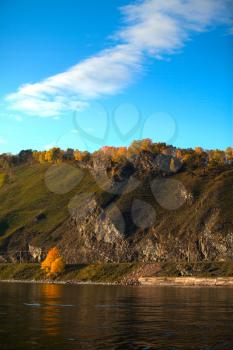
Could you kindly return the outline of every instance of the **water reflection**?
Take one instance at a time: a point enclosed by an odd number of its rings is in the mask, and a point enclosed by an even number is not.
[[[59,307],[59,303],[61,302],[62,290],[61,285],[50,284],[46,284],[41,286],[41,299],[43,305],[41,315],[41,323],[44,330],[48,335],[53,336],[57,335],[61,332],[62,324],[62,313]]]
[[[215,349],[233,349],[233,293],[231,288],[182,288],[162,287],[158,288],[138,287],[102,286],[30,285],[18,284],[0,284],[0,349],[50,349],[55,350],[102,349],[180,349]]]

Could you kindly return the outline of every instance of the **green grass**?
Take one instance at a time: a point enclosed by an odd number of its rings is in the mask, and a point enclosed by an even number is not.
[[[87,281],[96,282],[111,283],[120,281],[126,275],[137,269],[138,265],[137,263],[117,263],[113,264],[103,263],[98,264],[84,265],[67,265],[65,270],[66,271],[56,277],[54,280],[61,281],[66,281],[89,282]],[[30,280],[46,280],[47,278],[43,271],[40,268],[40,264],[36,264],[26,263],[20,264],[2,263],[0,266],[0,280]]]
[[[233,277],[233,261],[228,261],[214,262],[202,261],[204,262],[186,263],[188,262],[170,263],[168,262],[161,264],[161,270],[155,275],[161,277],[165,276],[170,277],[187,276],[206,277]]]
[[[7,264],[3,263],[5,264],[0,264],[0,280],[32,280],[30,279],[37,280],[43,278],[43,273],[40,268],[39,264],[13,264],[9,263]]]
[[[68,205],[70,200],[75,194],[85,192],[97,192],[98,188],[88,173],[86,172],[81,182],[70,191],[64,194],[57,194],[50,191],[45,182],[46,173],[51,164],[39,164],[35,163],[13,168],[14,172],[9,180],[0,189],[0,249],[11,235],[19,231],[28,231],[28,227],[31,232],[37,233],[37,243],[40,244],[40,237],[45,237],[57,227],[69,216]],[[58,176],[54,178],[55,187],[59,187],[61,178]],[[44,220],[35,220],[40,214],[44,214]],[[0,185],[3,177],[0,173]],[[63,181],[70,181],[66,179]]]
[[[86,282],[84,281],[103,282],[116,282],[125,276],[133,271],[138,267],[138,263],[101,263],[97,264],[85,265],[80,265],[68,266],[65,273],[59,277],[62,280],[76,280]]]
[[[0,173],[0,188],[6,183],[7,179],[7,175],[5,173],[1,172]]]

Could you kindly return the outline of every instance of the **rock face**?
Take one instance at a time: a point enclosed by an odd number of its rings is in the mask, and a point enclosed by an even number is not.
[[[132,163],[133,163],[137,173],[144,175],[146,173],[150,173],[151,175],[160,174],[164,175],[173,174],[177,173],[181,168],[182,166],[182,162],[177,158],[170,155],[166,155],[162,154],[154,155],[149,153],[145,153],[141,155],[133,158],[132,159]]]
[[[231,259],[233,255],[233,234],[230,230],[225,236],[214,227],[216,221],[216,213],[214,212],[203,222],[203,226],[198,232],[198,227],[190,227],[188,222],[182,225],[177,232],[170,232],[164,221],[150,228],[145,232],[139,231],[133,235],[127,236],[122,232],[120,227],[121,223],[117,222],[121,218],[112,218],[96,205],[87,217],[82,219],[74,217],[57,230],[62,237],[59,245],[68,263],[90,263],[94,261],[108,262],[133,261],[154,262],[184,260],[185,261],[216,260],[218,261]]]
[[[42,248],[39,247],[35,247],[29,244],[29,249],[28,249],[30,254],[35,262],[41,262],[42,258]]]
[[[85,211],[85,215],[78,210],[74,210],[69,221],[65,223],[62,227],[58,229],[59,233],[63,231],[62,238],[59,244],[61,250],[69,263],[77,262],[77,255],[79,262],[85,263],[93,261],[101,261],[105,262],[116,261],[121,261],[124,256],[124,260],[128,260],[131,258],[128,254],[129,249],[127,240],[125,240],[122,231],[123,227],[121,227],[121,218],[119,213],[115,213],[110,209],[105,211],[99,207],[95,200],[91,200]]]
[[[197,198],[178,182],[177,191],[182,199],[181,206],[176,208],[164,208],[155,201],[146,207],[145,202],[148,197],[148,180],[140,186],[140,190],[145,190],[144,194],[136,192],[130,195],[126,193],[124,205],[122,210],[123,195],[113,199],[111,203],[103,208],[93,197],[85,202],[84,208],[75,207],[69,220],[57,230],[56,235],[61,236],[60,247],[69,263],[79,262],[88,263],[95,261],[113,262],[124,261],[136,261],[151,262],[172,261],[227,260],[233,258],[233,223],[231,213],[227,220],[218,202],[222,192],[221,186],[215,186],[215,192],[210,191]],[[154,222],[150,221],[148,227],[140,227],[144,214],[144,219],[149,217],[152,209],[155,208],[156,218]],[[136,215],[142,215],[138,224],[132,209],[132,204],[140,194],[140,206]],[[131,206],[131,212],[127,210]]]
[[[0,256],[0,263],[6,263],[7,261],[6,257],[5,259],[4,256]]]
[[[113,164],[111,160],[107,157],[103,155],[94,157],[93,156],[91,164],[87,165],[82,165],[88,167],[93,170],[94,175],[99,172],[111,173],[118,172],[124,177],[131,176],[133,172],[138,175],[145,176],[145,174],[163,174],[165,175],[177,173],[182,167],[182,162],[177,158],[170,155],[162,154],[158,154],[158,155],[147,152],[142,153],[133,155],[123,162],[121,165],[117,164]]]

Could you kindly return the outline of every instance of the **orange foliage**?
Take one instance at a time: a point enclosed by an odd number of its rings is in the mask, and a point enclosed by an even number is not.
[[[100,151],[108,156],[112,159],[112,161],[116,162],[120,162],[127,154],[127,147],[119,147],[109,146],[105,146],[101,148]]]
[[[41,263],[41,269],[45,271],[48,276],[49,276],[63,272],[64,270],[65,265],[57,247],[54,247],[50,249],[45,260]]]
[[[195,147],[195,152],[198,154],[202,154],[203,153],[203,149],[200,147]]]
[[[182,159],[183,153],[182,155],[182,150],[181,149],[177,149],[175,152],[175,156],[180,159]]]
[[[50,272],[52,274],[56,274],[60,273],[64,271],[64,263],[62,257],[58,257],[56,260],[51,263],[51,267]]]
[[[102,152],[105,153],[110,153],[114,151],[115,147],[111,146],[103,146],[101,149]]]
[[[231,163],[233,162],[233,148],[232,147],[228,147],[225,152],[227,161]]]
[[[118,147],[120,148],[116,148],[112,156],[112,160],[115,162],[119,162],[126,156],[127,152],[127,148],[125,147]]]

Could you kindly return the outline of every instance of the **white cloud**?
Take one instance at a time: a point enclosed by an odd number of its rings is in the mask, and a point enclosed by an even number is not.
[[[45,145],[43,149],[47,150],[46,151],[51,149],[55,147],[56,147],[56,142],[52,142],[52,143]]]
[[[19,87],[18,91],[5,97],[10,109],[24,112],[29,115],[34,115],[44,117],[54,117],[68,111],[85,108],[89,99],[94,99],[104,95],[115,94],[128,86],[143,69],[144,58],[150,55],[156,59],[160,59],[167,55],[171,54],[182,48],[193,33],[207,30],[212,26],[220,24],[227,24],[232,25],[231,10],[231,0],[145,0],[132,5],[125,6],[121,9],[124,16],[124,23],[122,28],[114,37],[116,45],[103,51],[96,55],[81,62],[62,73],[55,75],[35,84],[27,84]]]

